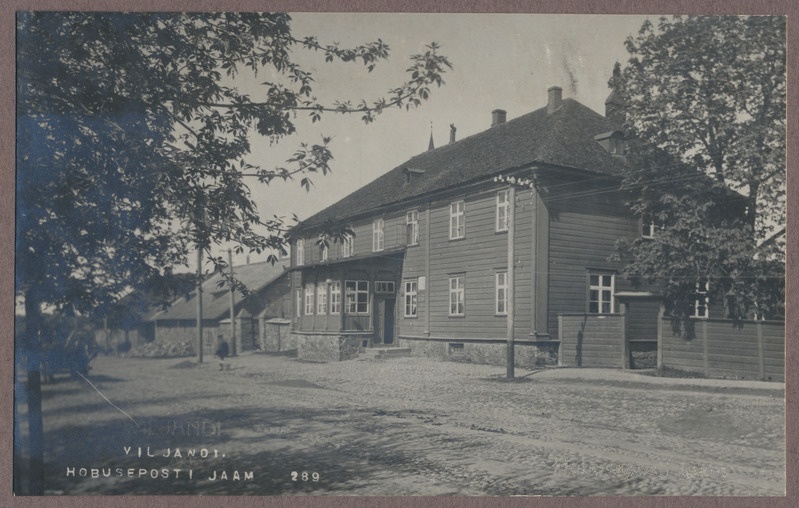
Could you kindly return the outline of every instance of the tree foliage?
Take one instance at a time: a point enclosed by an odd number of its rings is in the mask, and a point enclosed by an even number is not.
[[[189,251],[196,247],[210,256],[211,245],[233,241],[237,252],[285,251],[285,218],[262,216],[256,208],[244,175],[254,175],[261,184],[297,178],[308,189],[312,174],[328,174],[332,157],[329,136],[315,142],[301,142],[286,163],[271,168],[247,159],[253,131],[274,145],[296,132],[296,115],[307,115],[315,122],[327,113],[356,115],[368,123],[387,108],[416,108],[441,84],[449,63],[434,42],[421,54],[412,56],[405,81],[378,98],[353,104],[346,100],[323,104],[314,96],[315,77],[292,58],[300,50],[319,53],[327,62],[364,66],[370,71],[389,57],[389,46],[381,40],[350,48],[320,42],[316,37],[296,37],[286,13],[114,13],[41,11],[20,13],[17,18],[16,293],[25,299],[26,331],[16,353],[27,358],[32,493],[42,493],[42,440],[38,352],[48,330],[41,325],[44,304],[68,314],[90,315],[107,312],[126,290],[165,277],[171,267],[186,264]],[[236,88],[237,76],[267,76],[256,94]],[[223,271],[226,263],[221,257],[210,258],[217,271]]]
[[[617,67],[610,82],[624,106],[628,134],[632,139],[629,170],[624,184],[632,193],[632,210],[658,226],[654,238],[619,244],[620,256],[631,261],[625,273],[638,283],[653,285],[665,298],[668,310],[677,316],[689,313],[699,285],[709,282],[711,300],[726,307],[731,318],[781,314],[784,297],[785,166],[785,18],[775,17],[681,17],[660,20],[657,27],[646,21],[637,35],[625,41],[631,57],[624,68]]]
[[[260,216],[243,175],[255,175],[261,183],[296,178],[309,189],[311,173],[328,174],[332,157],[327,136],[315,143],[302,142],[286,163],[269,168],[247,159],[253,130],[273,144],[296,132],[296,114],[308,114],[314,121],[326,113],[355,114],[368,123],[388,107],[414,108],[429,96],[431,87],[443,85],[442,75],[450,65],[432,43],[423,54],[412,56],[407,81],[374,100],[353,105],[346,101],[322,104],[314,96],[314,76],[292,60],[292,52],[303,50],[320,53],[326,61],[362,65],[370,71],[390,54],[388,45],[379,40],[353,48],[321,43],[316,37],[294,37],[288,14],[204,13],[191,14],[40,12],[19,14],[18,48],[17,289],[36,303],[48,303],[86,313],[117,297],[124,288],[162,273],[164,268],[185,263],[189,250],[197,244],[207,251],[214,242],[235,242],[237,252],[284,249],[284,218]],[[268,77],[257,94],[249,95],[235,87],[235,78],[244,72]],[[224,259],[212,260],[224,267]]]

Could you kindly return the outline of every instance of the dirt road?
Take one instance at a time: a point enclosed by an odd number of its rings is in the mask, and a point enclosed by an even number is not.
[[[302,363],[292,358],[253,354],[230,359],[231,371],[221,371],[214,360],[198,366],[193,360],[147,360],[98,357],[88,381],[63,380],[44,387],[46,486],[48,493],[84,494],[389,495],[781,495],[785,491],[783,386],[776,383],[656,378],[629,372],[588,369],[560,369],[535,372],[517,371],[518,381],[503,381],[504,368],[411,358],[319,364]]]

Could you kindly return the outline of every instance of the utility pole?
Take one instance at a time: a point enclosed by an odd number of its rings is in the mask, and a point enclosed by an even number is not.
[[[230,299],[230,312],[231,346],[231,356],[237,356],[237,350],[236,328],[235,315],[235,288],[231,282],[229,295]],[[228,249],[228,263],[230,267],[230,276],[232,281],[234,277],[234,272],[232,258],[232,249]]]
[[[202,292],[202,248],[199,244],[197,247],[197,308],[196,313],[197,317],[196,324],[198,347],[198,362],[203,364],[203,315]]]

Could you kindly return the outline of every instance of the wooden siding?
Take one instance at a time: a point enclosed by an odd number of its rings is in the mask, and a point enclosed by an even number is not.
[[[559,329],[561,344],[562,365],[573,366],[624,368],[624,358],[623,316],[618,314],[597,315],[591,314],[564,314],[559,317],[561,324]]]
[[[622,267],[622,263],[611,263],[608,259],[614,250],[615,242],[621,237],[635,238],[638,233],[638,220],[622,214],[625,209],[621,200],[616,202],[610,197],[588,197],[582,200],[569,200],[562,198],[555,199],[550,206],[549,257],[549,321],[550,333],[557,334],[557,316],[561,313],[587,312],[588,273],[615,273],[615,291],[632,289],[618,273]]]

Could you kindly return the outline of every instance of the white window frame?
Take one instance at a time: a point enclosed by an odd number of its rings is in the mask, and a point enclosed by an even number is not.
[[[449,210],[450,220],[450,240],[461,239],[465,237],[465,201],[461,200],[450,204]]]
[[[497,191],[496,198],[496,219],[495,232],[504,232],[508,231],[509,225],[510,201],[509,203],[510,193],[508,189]]]
[[[593,272],[589,274],[588,313],[593,314],[612,314],[615,310],[615,274]],[[596,303],[596,310],[592,310],[592,303]],[[607,277],[610,277],[609,285],[605,284]],[[597,298],[595,300],[592,294],[595,290]],[[592,280],[596,277],[596,283]],[[609,293],[605,299],[607,291]],[[606,310],[605,305],[608,306]]]
[[[370,310],[369,299],[369,281],[357,280],[347,280],[345,283],[345,294],[346,310],[348,314],[355,315],[368,315]],[[359,296],[365,296],[365,301],[360,301]],[[359,305],[363,302],[364,306],[359,311]]]
[[[418,279],[413,279],[404,281],[404,317],[409,318],[416,318],[418,315]]]
[[[341,310],[341,281],[332,281],[330,285],[330,303],[329,301],[330,309],[330,314],[340,314]]]
[[[465,316],[465,275],[454,276],[449,278],[449,316],[454,317]]]
[[[392,294],[396,293],[395,292],[395,281],[374,281],[374,293]]]
[[[406,228],[408,237],[407,239],[408,245],[419,245],[419,217],[418,210],[411,210],[406,213]]]
[[[326,284],[318,284],[316,291],[316,315],[325,315],[327,312],[327,303],[328,299],[327,286]]]
[[[347,258],[354,256],[354,238],[350,235],[346,235],[343,240],[341,244],[341,258]]]
[[[315,284],[305,284],[304,301],[304,315],[314,315],[314,304]]]
[[[657,228],[655,221],[650,218],[646,217],[641,217],[641,237],[645,239],[654,239],[656,234]]]
[[[299,239],[295,242],[296,252],[295,261],[297,266],[304,265],[304,239]]]
[[[709,318],[709,281],[705,281],[704,286],[704,290],[702,290],[702,282],[696,282],[696,291],[695,293],[697,297],[694,301],[691,317],[702,319],[706,319]]]
[[[297,288],[295,292],[296,300],[295,299],[296,309],[296,317],[301,317],[303,308],[303,291],[301,288]]]
[[[372,252],[378,252],[383,251],[385,246],[384,239],[384,220],[381,218],[373,221],[373,235]]]
[[[498,271],[495,275],[495,315],[508,315],[508,306],[509,302],[508,293],[509,288],[508,279],[508,271]]]

